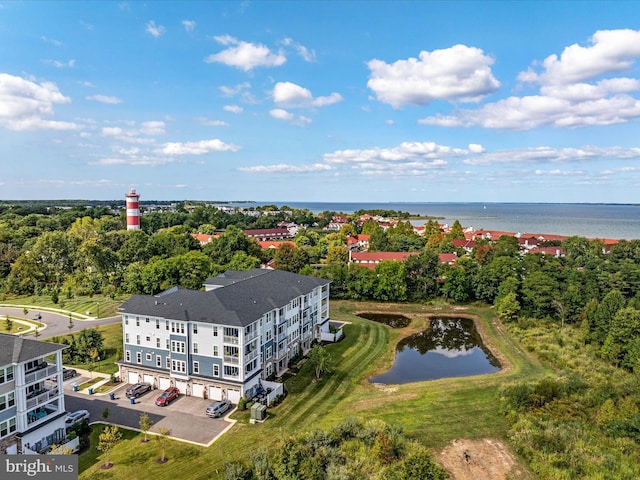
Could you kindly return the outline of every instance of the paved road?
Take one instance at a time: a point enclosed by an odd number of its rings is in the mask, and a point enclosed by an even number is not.
[[[162,391],[153,390],[136,399],[136,403],[132,405],[125,395],[127,384],[115,390],[115,400],[110,400],[109,395],[91,395],[81,392],[73,392],[72,385],[75,381],[80,383],[88,379],[80,376],[64,382],[65,394],[65,407],[68,412],[84,409],[90,411],[90,422],[103,421],[102,413],[106,407],[110,410],[107,422],[139,430],[139,421],[141,412],[146,411],[153,423],[151,432],[157,432],[159,428],[164,427],[169,428],[171,438],[208,446],[235,423],[220,419],[210,419],[203,413],[212,400],[206,400],[196,397],[181,396],[166,407],[155,406],[155,400]]]
[[[55,336],[65,335],[74,332],[87,328],[92,328],[101,325],[116,323],[121,322],[121,317],[117,316],[98,319],[86,320],[73,319],[74,328],[69,329],[69,315],[44,311],[40,311],[35,308],[29,308],[29,313],[25,316],[22,308],[0,307],[0,319],[7,315],[14,317],[34,320],[37,313],[41,313],[41,317],[39,321],[46,324],[46,328],[40,329],[41,338],[49,338]],[[33,337],[33,333],[26,335]]]

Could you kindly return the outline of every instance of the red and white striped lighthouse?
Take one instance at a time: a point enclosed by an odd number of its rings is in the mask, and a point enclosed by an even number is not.
[[[140,230],[140,219],[139,198],[139,194],[136,193],[135,189],[132,188],[126,196],[126,208],[127,226],[127,230]]]

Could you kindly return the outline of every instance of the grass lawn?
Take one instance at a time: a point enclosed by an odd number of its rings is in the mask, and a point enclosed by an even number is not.
[[[50,296],[40,295],[34,295],[23,297],[2,300],[0,303],[15,305],[30,305],[29,312],[38,310],[40,307],[42,310],[51,309],[59,309],[66,310],[77,313],[81,315],[87,315],[100,318],[110,317],[118,314],[117,308],[130,297],[126,295],[117,296],[113,299],[104,296],[82,297],[78,297],[70,299],[65,298],[64,294],[60,294],[58,303],[54,304]]]
[[[7,328],[7,316],[0,318],[0,332],[4,333],[13,334],[18,334],[26,331],[30,328],[40,328],[44,325],[42,323],[35,321],[27,320],[22,318],[10,316],[8,317],[10,321],[9,323],[10,329]]]
[[[544,375],[547,369],[520,347],[493,318],[492,310],[485,307],[466,307],[462,310],[444,305],[381,304],[334,301],[330,304],[332,320],[352,322],[344,327],[346,339],[328,347],[333,359],[333,372],[316,382],[310,363],[306,363],[297,374],[287,380],[286,385],[289,395],[282,404],[267,411],[270,417],[264,424],[250,425],[248,412],[239,412],[233,415],[239,422],[209,449],[172,441],[167,446],[168,463],[158,466],[154,460],[160,455],[156,441],[141,445],[136,437],[123,442],[112,452],[112,461],[116,464],[111,470],[101,470],[94,454],[89,459],[81,457],[81,478],[187,478],[191,480],[224,478],[224,460],[229,459],[247,459],[251,451],[262,447],[273,448],[283,437],[319,428],[327,429],[347,416],[355,415],[363,419],[378,418],[386,422],[402,424],[406,435],[431,448],[442,448],[457,437],[473,439],[488,437],[507,441],[507,422],[499,411],[498,392],[502,385],[511,381]],[[475,314],[479,320],[479,326],[487,343],[507,367],[499,373],[483,376],[447,379],[384,387],[368,384],[367,377],[387,370],[393,362],[395,344],[403,336],[424,328],[427,313]],[[411,325],[402,331],[392,330],[381,324],[359,318],[353,313],[362,310],[404,313],[413,318]]]
[[[114,324],[104,325],[99,327],[99,331],[102,332],[104,343],[106,357],[100,361],[93,363],[94,371],[109,374],[115,373],[119,370],[115,362],[118,361],[118,353],[122,351],[123,343],[122,326],[119,322]],[[69,368],[89,369],[91,363],[83,364],[67,364]],[[59,342],[61,337],[54,337],[47,339],[55,342]],[[63,337],[69,337],[74,334],[68,334]]]

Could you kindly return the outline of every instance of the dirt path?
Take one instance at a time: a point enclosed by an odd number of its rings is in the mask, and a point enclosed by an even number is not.
[[[455,440],[436,455],[436,459],[448,472],[453,480],[496,480],[519,479],[531,479],[530,475],[518,463],[516,458],[506,445],[498,441],[490,439],[472,440],[460,439]]]

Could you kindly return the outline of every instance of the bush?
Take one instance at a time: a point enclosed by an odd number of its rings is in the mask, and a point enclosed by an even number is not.
[[[241,411],[245,411],[247,408],[247,400],[243,397],[241,397],[238,402],[238,409]]]

